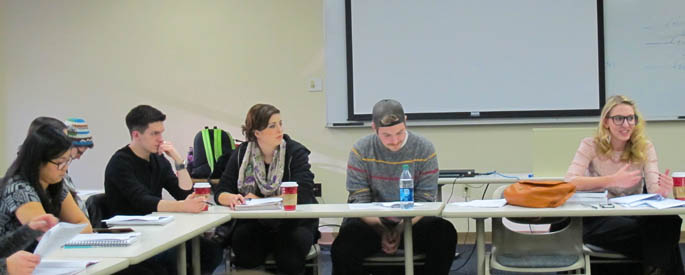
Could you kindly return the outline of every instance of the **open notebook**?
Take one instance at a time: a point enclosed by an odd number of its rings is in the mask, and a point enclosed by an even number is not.
[[[64,245],[67,246],[95,246],[106,247],[123,246],[127,246],[137,241],[137,240],[141,233],[139,232],[130,232],[128,233],[108,233],[86,234],[80,234],[73,238]]]
[[[164,225],[174,220],[174,216],[152,216],[122,215],[118,215],[103,221],[107,223],[108,226],[127,225]]]

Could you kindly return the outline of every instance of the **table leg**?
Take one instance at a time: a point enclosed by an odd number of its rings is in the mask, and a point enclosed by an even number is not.
[[[186,267],[186,248],[185,243],[182,243],[177,246],[177,274],[180,275],[185,275],[187,274]]]
[[[200,251],[200,237],[198,236],[191,240],[191,244],[192,248],[191,247],[193,274],[196,275],[201,275]]]
[[[404,237],[405,271],[405,275],[413,275],[414,273],[413,251],[412,228],[412,217],[404,217]]]
[[[485,218],[475,218],[476,222],[476,230],[477,236],[476,240],[477,254],[477,275],[483,275],[486,267],[484,266],[485,260],[485,242],[484,222]]]

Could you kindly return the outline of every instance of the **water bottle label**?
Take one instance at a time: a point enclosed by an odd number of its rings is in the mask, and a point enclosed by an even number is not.
[[[401,188],[400,191],[400,201],[404,202],[408,202],[413,201],[413,188]]]

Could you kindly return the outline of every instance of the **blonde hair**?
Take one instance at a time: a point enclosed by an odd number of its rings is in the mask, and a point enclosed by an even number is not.
[[[637,109],[636,103],[628,97],[621,95],[616,95],[609,98],[602,110],[600,120],[594,140],[596,145],[596,149],[599,154],[610,158],[613,151],[611,144],[611,134],[606,125],[609,114],[614,107],[620,104],[625,104],[631,106],[636,116],[636,123],[634,127],[630,138],[627,142],[624,150],[620,158],[621,161],[637,163],[644,163],[647,157],[646,154],[648,143],[645,133],[646,124],[643,118]]]

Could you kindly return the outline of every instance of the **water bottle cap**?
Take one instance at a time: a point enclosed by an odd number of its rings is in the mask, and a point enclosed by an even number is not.
[[[408,169],[409,168],[408,164],[403,164],[402,168],[404,169]]]

